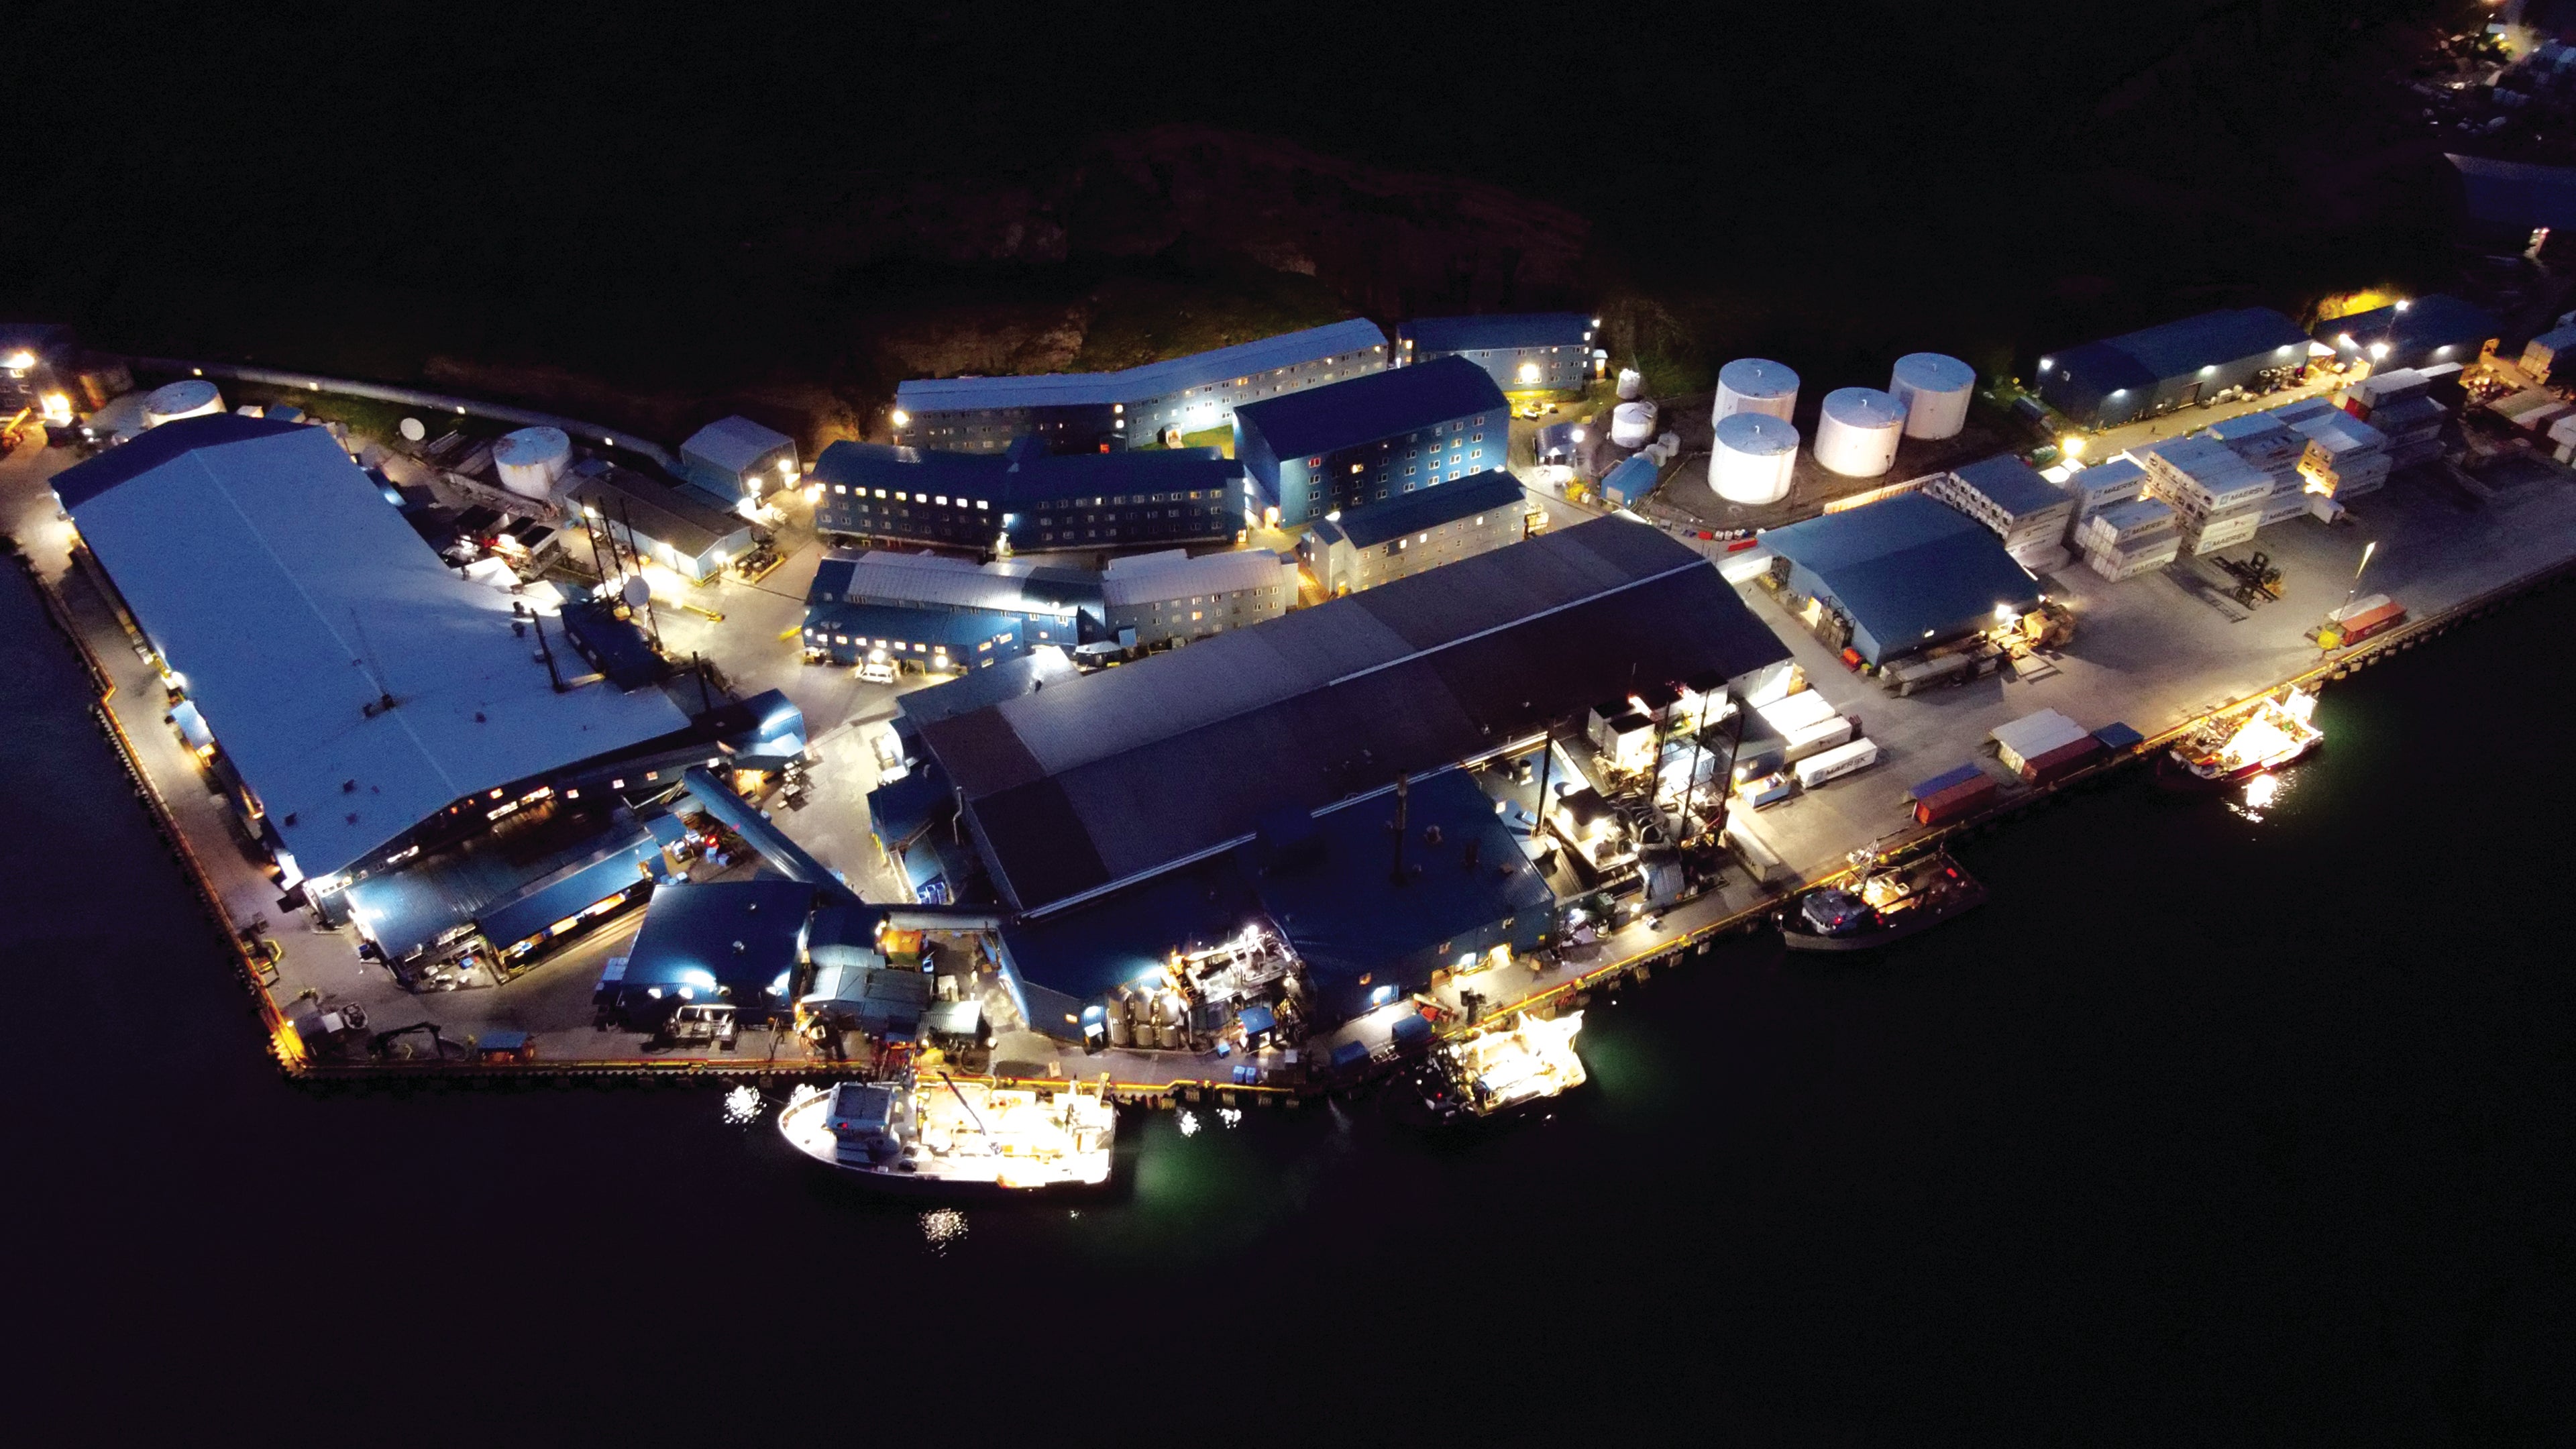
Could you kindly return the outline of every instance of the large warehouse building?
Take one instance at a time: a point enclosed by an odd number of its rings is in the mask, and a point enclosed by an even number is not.
[[[2492,354],[2503,331],[2495,315],[2462,299],[2445,294],[2434,294],[2323,322],[2315,332],[2316,343],[2331,348],[2344,363],[2367,363],[2376,372],[2454,364],[2470,367]]]
[[[986,893],[1030,921],[1141,891],[1266,834],[1277,842],[1352,824],[1354,842],[1375,830],[1399,778],[1419,779],[1506,748],[1644,681],[1743,676],[1785,660],[1786,645],[1752,615],[1707,559],[1646,524],[1605,518],[1461,561],[1117,670],[1095,674],[920,725],[920,777],[903,785],[955,815],[943,828],[970,841],[984,883],[955,882],[963,896]],[[1034,983],[1079,996],[1085,983],[1058,984],[1024,964]],[[1370,941],[1344,942],[1340,960],[1367,959]],[[1516,847],[1485,867],[1498,870],[1521,860]]]
[[[1299,394],[1245,405],[1237,414],[1234,455],[1247,470],[1254,487],[1278,507],[1278,522],[1294,527],[1329,512],[1381,501],[1504,465],[1509,417],[1501,390],[1481,367],[1466,358],[1448,357]]]
[[[2306,366],[2310,337],[2289,318],[2268,308],[2215,311],[2067,349],[2038,359],[2038,391],[2043,400],[2081,426],[2112,426],[2183,407],[2235,386],[2261,387],[2266,378]]]
[[[1389,365],[1385,336],[1372,322],[1353,320],[1109,373],[914,380],[899,384],[893,424],[898,442],[953,451],[1000,452],[1021,437],[1039,437],[1053,451],[1087,451],[1146,445],[1164,440],[1167,429],[1189,434],[1231,425],[1238,405],[1377,371]]]
[[[1851,649],[1872,667],[1973,634],[2034,608],[2040,601],[2039,583],[1980,521],[1922,494],[1908,494],[1761,533],[1761,540],[1774,556],[1774,580],[1796,597],[1790,602],[1830,646]]]
[[[1215,448],[1164,449],[1052,455],[1033,437],[995,455],[843,441],[824,450],[811,477],[818,487],[815,527],[825,533],[875,540],[1026,553],[1228,541],[1262,516],[1268,502],[1248,489],[1246,471]]]
[[[293,424],[221,414],[173,422],[56,476],[53,485],[86,547],[202,720],[232,773],[252,832],[271,843],[288,885],[396,862],[425,837],[470,827],[570,787],[592,761],[688,736],[690,717],[658,688],[624,691],[602,681],[558,688],[574,656],[557,640],[550,669],[507,592],[465,579],[445,566],[326,432]]]

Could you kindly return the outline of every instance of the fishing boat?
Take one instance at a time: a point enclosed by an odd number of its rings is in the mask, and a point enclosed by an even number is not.
[[[2158,763],[2158,780],[2170,788],[2198,791],[2215,790],[2264,772],[2283,768],[2311,754],[2323,741],[2323,733],[2312,722],[2315,694],[2293,689],[2284,700],[2266,696],[2242,716],[2204,726],[2176,744]]]
[[[1578,1009],[1548,1020],[1524,1012],[1516,1013],[1509,1026],[1484,1026],[1436,1048],[1416,1077],[1423,1104],[1437,1121],[1496,1117],[1553,1097],[1586,1081],[1586,1072],[1573,1044],[1583,1018]]]
[[[1872,850],[1853,853],[1861,873],[1847,885],[1820,887],[1802,894],[1781,911],[1777,922],[1786,946],[1795,951],[1850,952],[1875,948],[1909,936],[1985,902],[1985,889],[1944,852],[1933,852],[1893,866],[1883,865]]]
[[[819,1162],[894,1189],[963,1195],[1099,1186],[1110,1176],[1116,1113],[1098,1086],[1070,1083],[1050,1088],[1013,1087],[919,1070],[889,1082],[853,1082],[799,1089],[778,1116],[779,1130],[794,1148]]]

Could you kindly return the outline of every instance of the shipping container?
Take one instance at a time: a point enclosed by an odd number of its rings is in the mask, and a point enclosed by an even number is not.
[[[2385,603],[2377,607],[2356,614],[2324,630],[2319,641],[2324,648],[2333,648],[2364,640],[2397,625],[2405,619],[2406,613],[2403,607],[2394,603]]]
[[[1918,823],[1928,826],[1947,823],[1974,813],[1994,800],[1999,793],[1999,786],[1991,777],[1980,774],[1976,778],[1953,785],[1917,800],[1914,813]]]
[[[2036,785],[2046,785],[2063,778],[2090,763],[2105,751],[2100,739],[2088,734],[2081,738],[2056,747],[2024,762],[2020,772],[2024,782]]]
[[[1854,773],[1876,763],[1879,748],[1866,738],[1848,742],[1799,762],[1795,767],[1797,782],[1803,789],[1813,789],[1830,780]]]
[[[1834,714],[1823,720],[1787,732],[1784,739],[1784,758],[1792,764],[1843,745],[1853,737],[1853,727],[1849,717]]]

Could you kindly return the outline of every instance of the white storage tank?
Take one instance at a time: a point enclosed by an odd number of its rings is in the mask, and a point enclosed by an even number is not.
[[[1799,436],[1793,424],[1766,413],[1737,413],[1719,420],[1715,428],[1709,474],[1711,486],[1720,498],[1735,504],[1764,505],[1780,502],[1790,494]]]
[[[224,404],[216,384],[202,378],[187,378],[167,384],[154,390],[144,399],[144,420],[147,429],[182,418],[206,415],[224,411]]]
[[[1641,373],[1634,369],[1622,369],[1618,375],[1616,381],[1616,396],[1622,400],[1636,400],[1642,395],[1643,381]]]
[[[1635,450],[1644,447],[1651,439],[1655,430],[1656,412],[1654,404],[1646,401],[1631,401],[1618,404],[1611,414],[1610,439],[1613,444],[1624,449]]]
[[[1766,414],[1787,421],[1793,415],[1799,386],[1798,374],[1781,363],[1759,358],[1743,358],[1726,363],[1720,370],[1713,416],[1715,422],[1737,413],[1750,412]]]
[[[1899,358],[1894,367],[1889,392],[1906,410],[1905,436],[1929,440],[1948,439],[1963,431],[1976,379],[1975,369],[1954,357],[1922,351]]]
[[[1906,410],[1893,396],[1873,388],[1842,388],[1828,394],[1823,403],[1813,450],[1818,463],[1834,472],[1849,477],[1876,477],[1891,468],[1905,427]]]
[[[491,453],[501,484],[510,491],[533,499],[546,499],[571,464],[571,441],[565,432],[552,426],[533,426],[508,433],[495,444]]]

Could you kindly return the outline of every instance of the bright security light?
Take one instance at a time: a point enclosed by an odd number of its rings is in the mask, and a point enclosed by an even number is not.
[[[1524,362],[1518,369],[1518,380],[1525,384],[1534,384],[1539,380],[1540,370],[1537,364],[1533,362]]]
[[[2385,358],[2390,350],[2388,342],[2382,341],[2373,343],[2369,349],[2372,357],[2376,360]]]
[[[891,414],[892,425],[899,429],[908,426],[911,420],[907,412],[897,407]]]
[[[2075,458],[2082,455],[2087,445],[2087,440],[2079,436],[2069,435],[2061,439],[2061,451],[2066,457]]]
[[[0,364],[13,371],[22,371],[34,367],[36,359],[32,352],[21,350],[10,354],[4,359],[0,359]]]

